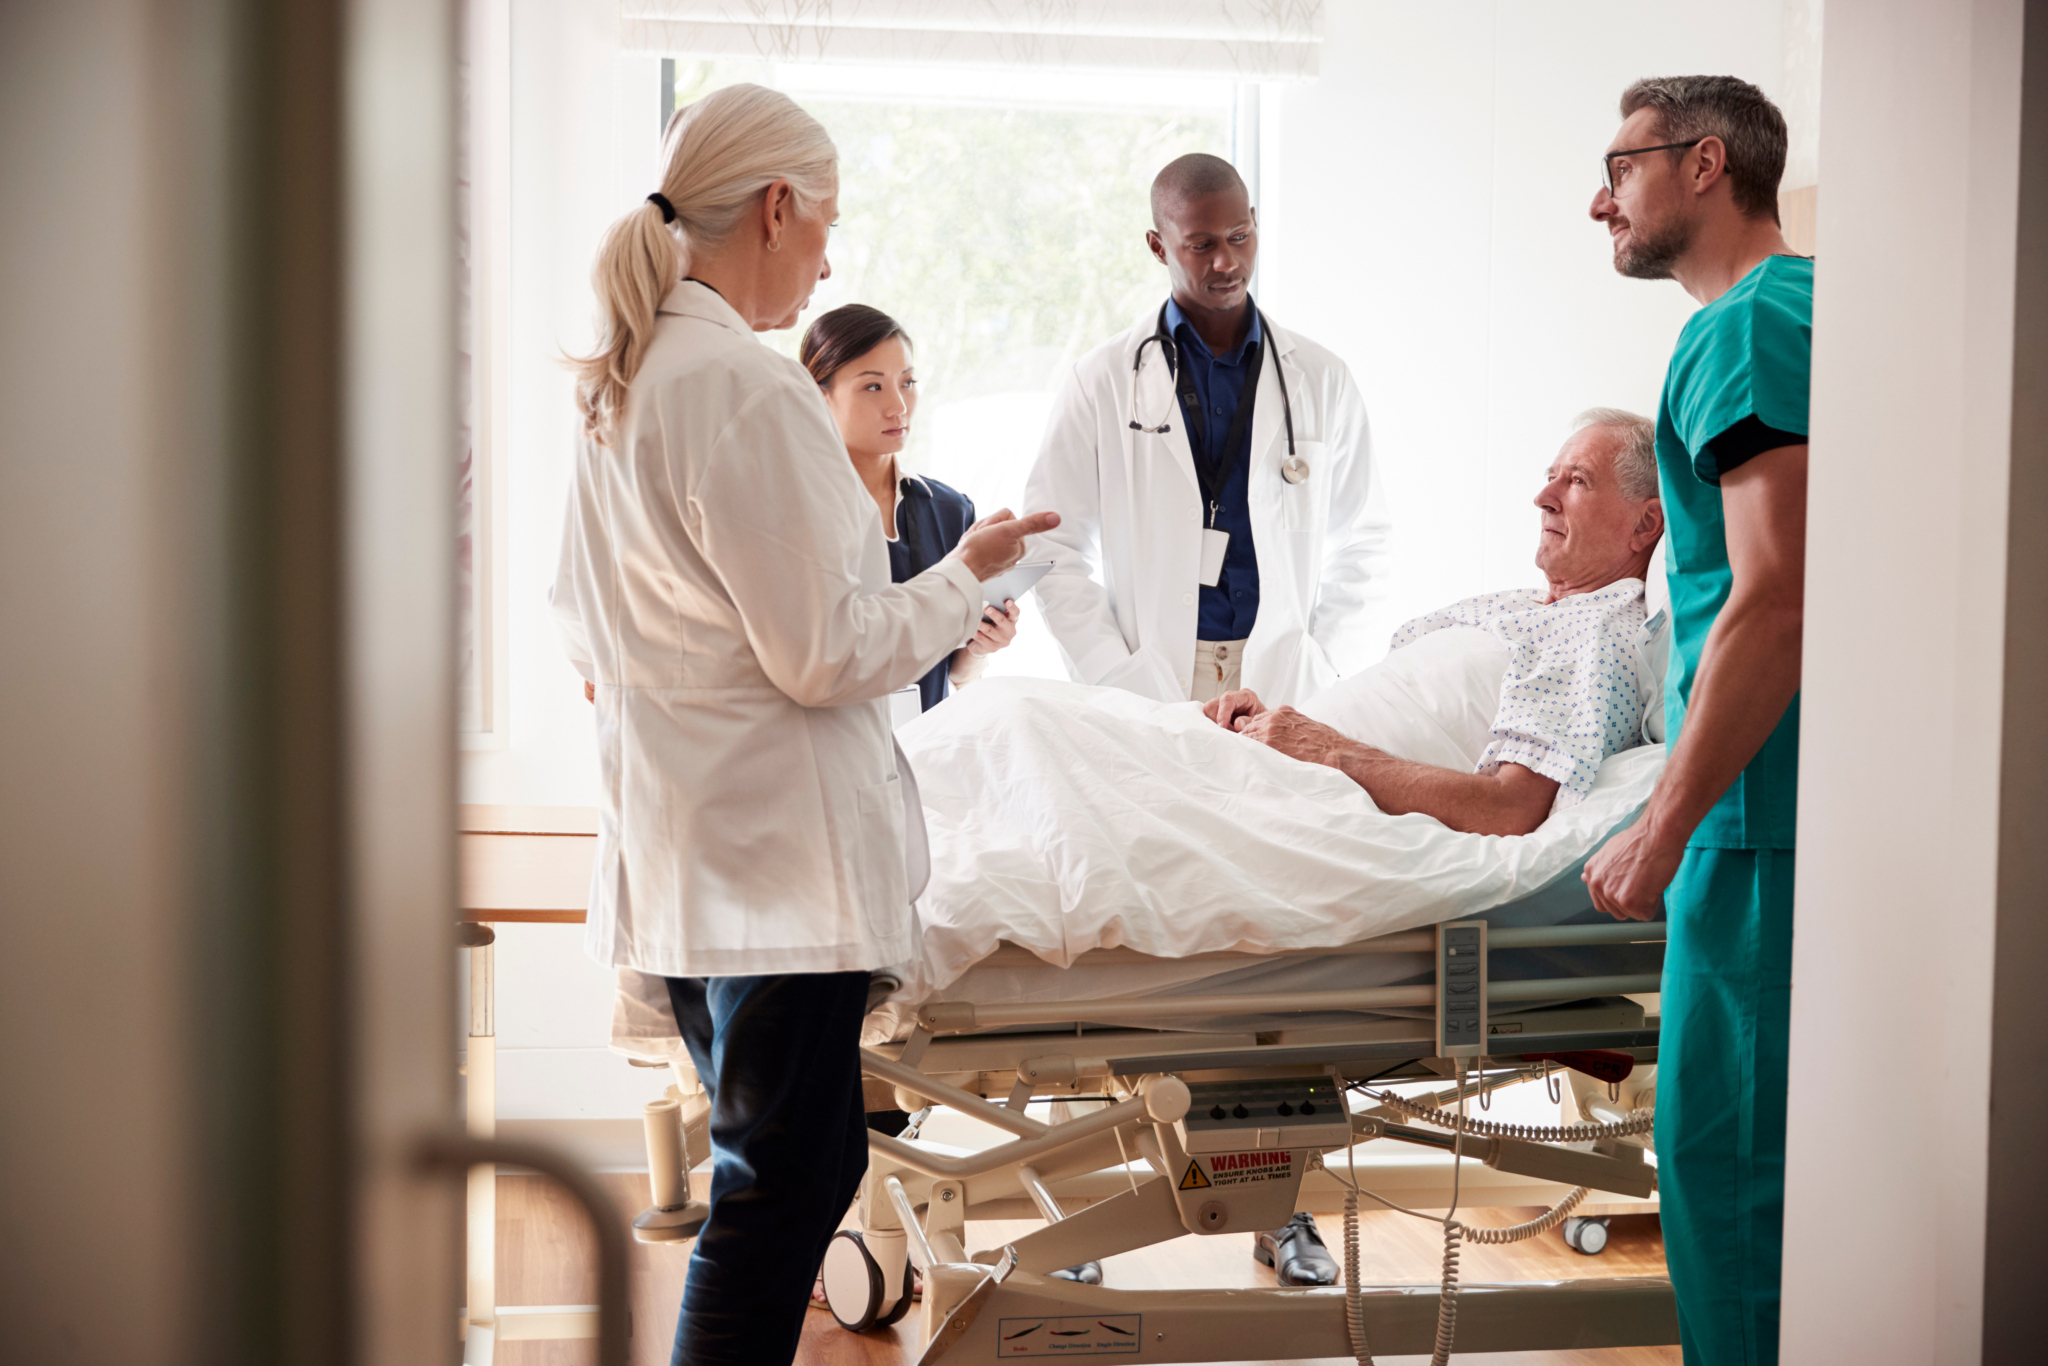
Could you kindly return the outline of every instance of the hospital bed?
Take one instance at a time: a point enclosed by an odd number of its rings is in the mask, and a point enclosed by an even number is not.
[[[903,1138],[873,1133],[857,1223],[832,1241],[823,1272],[828,1304],[842,1325],[857,1331],[898,1323],[911,1311],[911,1267],[923,1273],[920,1362],[1056,1355],[1120,1355],[1143,1361],[1208,1361],[1646,1345],[1678,1340],[1670,1283],[1653,1277],[1458,1287],[1457,1244],[1517,1240],[1574,1225],[1584,1247],[1605,1214],[1654,1209],[1655,1171],[1648,1149],[1657,1025],[1639,999],[1658,991],[1663,925],[1617,924],[1593,913],[1576,873],[1617,822],[1604,828],[1542,887],[1477,915],[1296,951],[1155,956],[1117,947],[1084,950],[1063,967],[1006,944],[929,989],[919,968],[876,976],[863,1063],[870,1109],[898,1107],[916,1116]],[[1345,1208],[1351,1243],[1359,1201],[1377,1196],[1411,1210],[1545,1204],[1544,1217],[1506,1230],[1474,1218],[1447,1228],[1446,1279],[1426,1286],[1363,1287],[1351,1253],[1339,1288],[1140,1291],[1076,1284],[1050,1272],[1183,1236],[1245,1235],[1282,1225],[1295,1210]],[[673,1062],[679,1081],[647,1116],[655,1202],[635,1226],[643,1241],[686,1241],[702,1216],[688,1209],[688,1168],[705,1155],[702,1092],[657,1023],[615,1032],[614,1047],[647,1062]],[[1546,1086],[1559,1111],[1547,1124],[1489,1118],[1503,1087]],[[968,1220],[1039,1216],[1044,1227],[1000,1247],[971,1248]],[[1374,1160],[1394,1147],[1424,1156],[1420,1163]]]

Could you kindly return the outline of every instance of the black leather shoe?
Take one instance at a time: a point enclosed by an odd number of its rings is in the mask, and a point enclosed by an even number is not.
[[[1311,1215],[1298,1212],[1280,1229],[1255,1235],[1254,1258],[1262,1264],[1274,1267],[1282,1284],[1293,1286],[1327,1286],[1337,1283],[1340,1270],[1328,1251]]]
[[[1102,1267],[1100,1261],[1089,1261],[1070,1267],[1053,1271],[1049,1274],[1053,1277],[1091,1286],[1100,1286],[1103,1282]]]

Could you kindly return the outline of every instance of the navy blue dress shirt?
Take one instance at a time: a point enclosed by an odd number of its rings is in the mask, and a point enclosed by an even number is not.
[[[1197,639],[1217,641],[1243,640],[1251,634],[1259,603],[1259,576],[1247,493],[1251,423],[1247,420],[1232,471],[1222,488],[1213,527],[1231,536],[1217,586],[1201,586],[1197,622]],[[1200,424],[1189,421],[1183,404],[1183,419],[1192,444],[1197,430],[1204,436],[1205,448],[1193,451],[1196,461],[1215,466],[1240,402],[1253,403],[1256,396],[1243,393],[1248,350],[1263,339],[1256,309],[1244,340],[1222,357],[1214,355],[1173,300],[1166,304],[1167,329],[1176,342],[1179,365],[1186,367],[1203,412]],[[1203,526],[1209,526],[1207,507],[1203,508]]]
[[[952,550],[975,519],[974,505],[964,494],[936,480],[905,476],[899,480],[900,499],[897,508],[897,538],[888,543],[892,582],[902,583],[935,565]],[[923,709],[928,710],[950,694],[950,653],[918,681]]]

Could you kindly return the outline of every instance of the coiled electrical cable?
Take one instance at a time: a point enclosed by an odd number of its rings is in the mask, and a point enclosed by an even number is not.
[[[1350,1175],[1344,1208],[1345,1302],[1347,1329],[1354,1359],[1361,1366],[1375,1366],[1367,1335],[1360,1272],[1358,1187],[1355,1166],[1356,1139],[1345,1153]]]
[[[1650,1132],[1654,1125],[1654,1110],[1635,1111],[1622,1121],[1606,1124],[1577,1124],[1562,1126],[1542,1126],[1504,1123],[1473,1118],[1460,1114],[1448,1114],[1438,1108],[1422,1105],[1392,1093],[1367,1090],[1367,1094],[1406,1117],[1467,1135],[1506,1138],[1535,1142],[1564,1143],[1633,1136]]]
[[[1575,1188],[1558,1204],[1536,1219],[1512,1226],[1498,1227],[1468,1225],[1449,1217],[1444,1220],[1445,1238],[1437,1331],[1431,1366],[1447,1366],[1455,1339],[1459,1267],[1462,1243],[1466,1238],[1477,1245],[1505,1245],[1521,1241],[1549,1231],[1564,1221],[1590,1191],[1582,1186]]]
[[[1344,1208],[1345,1300],[1347,1329],[1355,1361],[1361,1366],[1375,1366],[1370,1350],[1366,1329],[1362,1291],[1359,1281],[1359,1215],[1358,1192],[1355,1188],[1346,1192]]]
[[[1431,1366],[1447,1366],[1454,1345],[1458,1309],[1457,1304],[1458,1278],[1462,1225],[1448,1216],[1444,1221],[1445,1247],[1443,1256],[1438,1318]]]
[[[1461,1144],[1454,1144],[1452,1204],[1440,1221],[1358,1187],[1354,1159],[1347,1153],[1350,1178],[1345,1204],[1346,1317],[1354,1356],[1361,1366],[1373,1366],[1365,1335],[1364,1304],[1358,1281],[1358,1196],[1364,1195],[1397,1212],[1441,1224],[1445,1238],[1436,1333],[1430,1366],[1448,1366],[1455,1342],[1462,1243],[1468,1240],[1476,1245],[1508,1245],[1540,1235],[1558,1227],[1589,1194],[1589,1187],[1574,1187],[1559,1203],[1531,1221],[1509,1226],[1474,1226],[1455,1218],[1460,1192]],[[1459,1111],[1448,1114],[1389,1093],[1357,1088],[1404,1114],[1452,1130],[1461,1139],[1467,1135],[1518,1138],[1530,1141],[1564,1142],[1626,1136],[1647,1131],[1653,1119],[1653,1111],[1641,1112],[1620,1123],[1608,1125],[1537,1126],[1501,1124],[1474,1119],[1464,1114],[1464,1067],[1460,1061],[1457,1074]]]

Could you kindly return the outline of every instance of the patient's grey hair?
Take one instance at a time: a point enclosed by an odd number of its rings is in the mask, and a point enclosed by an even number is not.
[[[1618,439],[1612,457],[1613,470],[1624,496],[1634,501],[1641,501],[1660,496],[1655,425],[1650,419],[1630,411],[1609,407],[1595,407],[1580,413],[1570,424],[1573,434],[1595,426],[1613,430]]]

